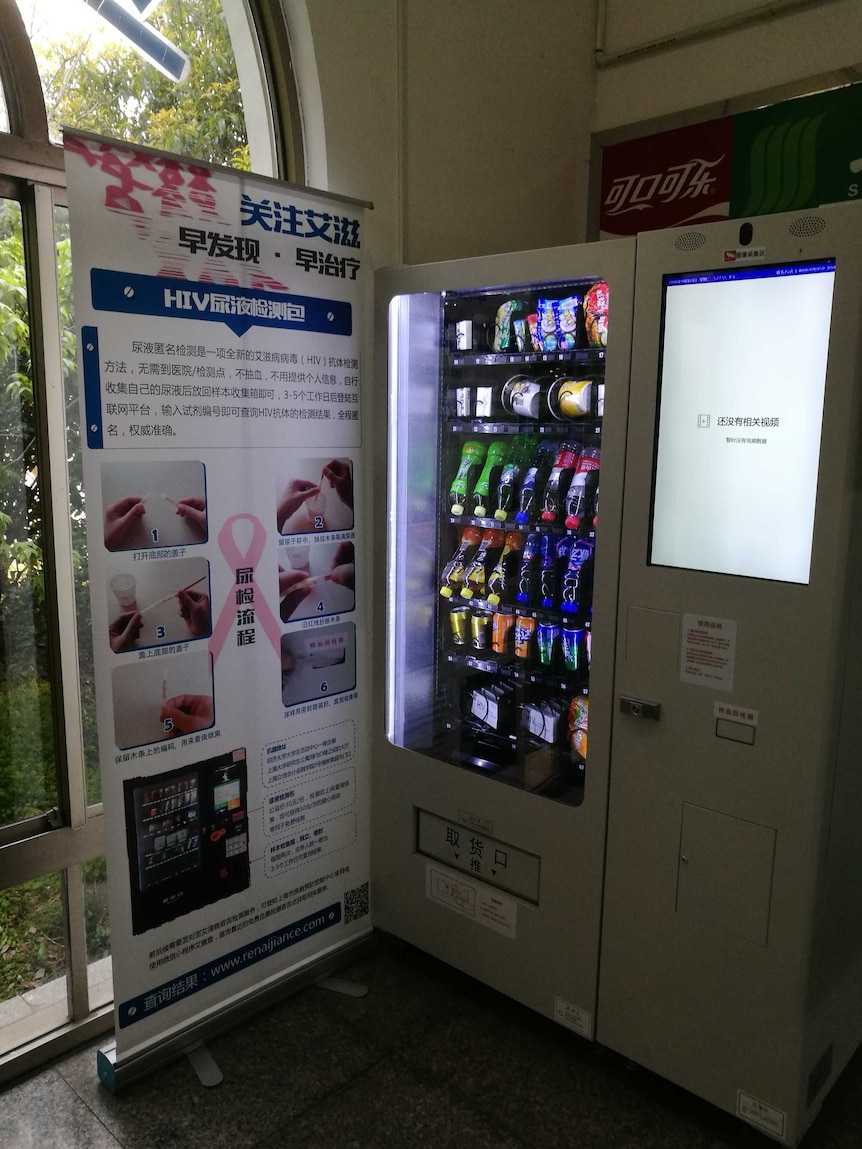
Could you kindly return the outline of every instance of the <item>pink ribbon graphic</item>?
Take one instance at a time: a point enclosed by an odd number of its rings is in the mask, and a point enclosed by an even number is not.
[[[226,520],[218,535],[218,544],[222,554],[232,571],[242,568],[251,568],[251,582],[236,584],[228,595],[213,631],[208,647],[214,666],[230,632],[236,625],[236,586],[250,587],[253,591],[253,607],[255,614],[255,623],[259,622],[277,655],[281,657],[281,633],[279,624],[257,585],[255,571],[264,551],[266,540],[266,529],[257,517],[250,514],[239,513]],[[251,542],[245,554],[241,552],[233,537],[234,524],[242,520],[248,521],[254,526]]]

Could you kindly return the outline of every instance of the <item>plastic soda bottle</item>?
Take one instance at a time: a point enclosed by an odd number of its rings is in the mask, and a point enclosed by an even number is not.
[[[483,443],[475,440],[470,440],[464,443],[458,470],[449,488],[449,502],[452,515],[464,515],[468,493],[475,482],[476,473],[481,467],[485,458],[486,448]]]
[[[486,570],[493,565],[505,541],[505,532],[497,527],[485,530],[478,549],[464,570],[463,583],[460,596],[465,599],[470,599],[474,597],[484,598],[486,586]]]
[[[463,582],[465,568],[476,548],[481,543],[482,533],[479,527],[468,526],[463,531],[458,547],[442,571],[440,593],[443,597],[452,598]]]
[[[487,601],[495,607],[501,603],[510,604],[514,599],[517,574],[525,539],[522,532],[514,531],[506,534],[503,549],[487,580]]]
[[[509,453],[509,443],[504,440],[492,441],[488,449],[484,466],[473,490],[473,514],[478,517],[488,516],[489,510],[490,493],[496,491],[500,471]]]
[[[539,578],[541,607],[546,608],[553,608],[556,595],[556,581],[557,538],[553,534],[541,533],[540,538],[540,574]]]
[[[536,448],[536,438],[531,436],[519,436],[514,442],[508,459],[501,472],[497,489],[497,506],[494,512],[494,517],[501,522],[513,516],[516,508],[519,489],[523,474]]]
[[[568,491],[580,458],[580,452],[576,445],[569,443],[563,443],[555,459],[545,487],[542,501],[541,520],[547,523],[558,523],[561,519]]]
[[[543,608],[552,609],[557,605],[561,580],[567,567],[572,547],[575,541],[572,536],[556,536],[548,534],[542,534],[540,584],[541,604]]]
[[[539,532],[531,532],[527,537],[523,550],[516,594],[516,602],[523,606],[532,605],[534,594],[534,586],[540,554],[541,538]]]
[[[586,608],[590,590],[592,563],[594,548],[592,543],[585,539],[574,539],[567,566],[563,579],[561,597],[561,608],[564,613],[576,615]]]
[[[546,483],[556,456],[556,449],[551,441],[543,440],[537,446],[530,465],[525,474],[521,486],[519,497],[519,508],[515,516],[516,522],[525,525],[536,519],[538,510],[537,504],[539,496]]]
[[[598,474],[590,476],[592,472],[598,472],[600,465],[600,448],[593,447],[583,450],[569,488],[565,503],[566,516],[565,527],[576,530],[588,516],[592,498],[598,485]]]

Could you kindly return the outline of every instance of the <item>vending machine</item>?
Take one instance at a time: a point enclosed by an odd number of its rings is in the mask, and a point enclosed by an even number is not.
[[[619,594],[611,774],[597,1040],[742,1118],[779,1142],[795,1145],[862,1037],[862,659],[862,563],[860,559],[862,210],[851,205],[642,235],[638,247]]]
[[[378,272],[377,456],[388,461],[388,497],[377,497],[377,618],[386,622],[374,663],[382,709],[375,715],[373,845],[375,923],[590,1038],[594,1030],[609,762],[623,458],[627,417],[634,241],[608,243]]]
[[[247,889],[250,882],[247,800],[247,765],[245,749],[240,748],[193,765],[124,781],[133,933],[139,934]]]

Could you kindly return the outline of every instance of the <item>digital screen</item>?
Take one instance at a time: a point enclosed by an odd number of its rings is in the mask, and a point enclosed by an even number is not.
[[[655,472],[649,562],[657,565],[806,584],[809,580],[835,260],[665,276]]]
[[[241,807],[241,790],[240,779],[214,785],[214,813],[219,814]]]

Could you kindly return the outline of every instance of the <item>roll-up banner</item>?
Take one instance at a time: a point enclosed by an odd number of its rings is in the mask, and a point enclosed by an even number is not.
[[[360,332],[370,268],[364,265],[362,205],[75,131],[64,137],[70,213],[97,710],[109,883],[116,1028],[115,1065],[369,931],[369,803],[362,680],[366,626],[361,499]]]

